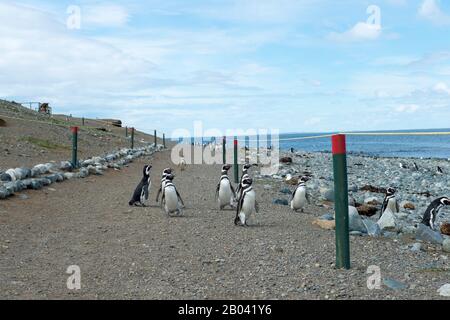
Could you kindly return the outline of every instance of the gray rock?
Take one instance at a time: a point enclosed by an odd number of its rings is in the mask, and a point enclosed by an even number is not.
[[[410,250],[413,252],[420,252],[422,248],[422,244],[420,243],[414,243],[411,248]]]
[[[329,213],[327,213],[323,215],[320,218],[320,219],[325,220],[331,221],[334,220],[334,215]]]
[[[75,174],[70,172],[66,172],[65,174],[64,172],[64,178],[68,180],[73,179],[75,176]]]
[[[319,191],[321,195],[322,199],[327,201],[334,202],[335,197],[333,189],[328,187],[321,187],[319,190]]]
[[[42,182],[38,179],[32,179],[31,182],[31,186],[30,184],[31,189],[36,190],[38,190],[42,188],[43,186]]]
[[[441,234],[432,230],[432,229],[425,225],[421,223],[420,223],[417,229],[416,234],[416,239],[435,244],[442,244],[443,242],[443,238]]]
[[[437,291],[441,296],[450,297],[450,284],[446,284],[442,286],[441,286]]]
[[[397,225],[396,222],[394,214],[388,209],[387,208],[377,223],[380,227],[381,230],[395,230]]]
[[[396,291],[398,290],[402,290],[407,288],[407,285],[403,283],[393,279],[388,278],[384,278],[383,281],[384,285],[391,289]]]
[[[4,199],[8,198],[11,194],[7,189],[2,186],[0,186],[0,199]]]
[[[364,233],[367,233],[367,230],[360,215],[359,214],[356,208],[352,206],[349,206],[349,231],[356,231]]]
[[[443,251],[449,253],[450,253],[450,239],[448,238],[444,240],[443,239],[442,247]]]
[[[4,182],[8,182],[12,181],[12,177],[8,174],[6,173],[2,173],[0,177],[0,180]]]
[[[272,202],[272,204],[287,206],[289,205],[289,204],[288,200],[284,199],[274,199]]]
[[[60,164],[59,169],[63,171],[71,171],[73,168],[72,163],[69,161],[62,161]]]
[[[381,230],[378,224],[375,222],[369,219],[364,219],[362,220],[367,230],[368,235],[373,237],[377,237],[381,236]]]

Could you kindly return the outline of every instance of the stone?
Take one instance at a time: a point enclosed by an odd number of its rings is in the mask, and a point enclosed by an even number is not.
[[[369,205],[375,206],[380,204],[380,203],[377,197],[369,197],[364,200],[364,204]]]
[[[289,204],[288,200],[284,199],[274,199],[272,202],[272,204],[279,205],[288,206]]]
[[[387,209],[380,218],[377,223],[380,227],[381,230],[395,230],[396,228],[396,222],[395,217],[391,210]]]
[[[351,231],[350,230],[349,235],[356,236],[363,236],[363,233],[359,231]]]
[[[442,246],[442,250],[445,252],[450,253],[450,239],[446,239],[444,240],[443,241]]]
[[[69,161],[62,161],[60,164],[59,169],[63,171],[71,171],[73,168],[72,163]]]
[[[411,248],[410,250],[413,252],[420,252],[422,248],[422,244],[420,243],[414,243]]]
[[[443,223],[440,228],[440,230],[441,234],[450,236],[450,223]]]
[[[375,206],[364,204],[366,205],[361,205],[357,207],[358,212],[360,215],[370,217],[375,215],[378,211],[377,207],[373,207]]]
[[[355,231],[365,233],[367,233],[367,230],[360,215],[355,207],[349,206],[349,231]]]
[[[363,222],[367,230],[368,235],[372,237],[377,237],[381,236],[381,230],[378,224],[375,222],[369,219],[362,219]]]
[[[316,225],[323,229],[328,230],[334,230],[335,228],[335,221],[333,220],[327,220],[317,219],[312,222],[313,225]]]
[[[415,210],[416,208],[414,204],[410,202],[406,201],[402,201],[400,204],[400,207],[408,210]]]
[[[320,219],[325,220],[330,220],[328,221],[334,220],[334,215],[330,213],[327,213],[323,215],[320,218]]]
[[[450,297],[450,284],[446,284],[442,286],[436,291],[440,294],[440,295],[446,297]]]
[[[403,283],[393,279],[388,278],[384,278],[386,279],[383,279],[383,284],[389,288],[396,291],[406,289],[407,287],[407,285]]]
[[[427,242],[440,245],[442,244],[444,239],[443,238],[441,234],[432,230],[432,229],[425,225],[421,223],[420,223],[418,227],[415,235],[417,240],[421,240]]]
[[[323,199],[324,200],[332,202],[334,202],[335,196],[334,191],[332,188],[326,187],[321,187],[319,190],[320,193]]]
[[[283,157],[281,158],[280,159],[280,163],[287,164],[292,164],[293,160],[291,157]]]

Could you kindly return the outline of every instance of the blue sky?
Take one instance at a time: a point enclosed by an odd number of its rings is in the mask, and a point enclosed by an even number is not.
[[[192,129],[193,121],[202,120],[205,128],[231,129],[236,128],[276,128],[283,132],[317,132],[330,131],[438,128],[449,127],[450,114],[450,2],[435,0],[342,0],[212,0],[86,1],[0,0],[0,98],[18,101],[49,101],[57,112],[89,117],[115,117],[142,130],[170,131],[180,128]],[[72,26],[69,22],[80,21],[79,29]],[[79,20],[72,7],[80,9]]]

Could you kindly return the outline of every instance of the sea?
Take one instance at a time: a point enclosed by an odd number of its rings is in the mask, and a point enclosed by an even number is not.
[[[351,154],[357,154],[369,156],[411,158],[421,158],[450,159],[450,135],[407,135],[410,133],[416,132],[420,133],[439,132],[450,132],[450,129],[428,129],[424,130],[413,130],[383,131],[381,132],[396,133],[401,133],[406,135],[376,135],[382,131],[371,131],[374,135],[347,135],[347,151]],[[333,134],[324,132],[325,133],[296,133],[280,134],[280,140],[279,144],[281,151],[289,151],[292,147],[296,151],[319,152],[331,152],[331,137],[300,140],[284,140],[288,139],[317,136]],[[239,137],[240,144],[244,143],[246,137]],[[257,137],[250,137],[248,138],[253,140]],[[206,141],[212,138],[202,138]]]

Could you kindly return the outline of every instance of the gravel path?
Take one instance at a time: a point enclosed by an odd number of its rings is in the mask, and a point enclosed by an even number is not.
[[[326,212],[324,208],[309,207],[304,214],[293,214],[287,206],[272,205],[272,199],[280,196],[281,183],[271,180],[255,181],[261,212],[248,228],[234,227],[234,210],[219,212],[214,201],[214,189],[220,174],[220,166],[188,166],[186,172],[178,172],[175,182],[187,206],[184,218],[168,218],[154,202],[150,208],[131,208],[126,204],[140,178],[142,166],[149,161],[153,166],[151,197],[153,201],[162,169],[167,166],[170,152],[156,153],[151,159],[141,159],[121,171],[110,171],[104,176],[69,181],[41,191],[25,191],[29,199],[22,200],[18,196],[0,203],[0,299],[82,299],[349,299],[440,299],[437,288],[450,282],[449,259],[439,251],[411,252],[407,244],[386,239],[351,237],[352,269],[348,271],[334,270],[334,232],[322,230],[311,224],[313,219]],[[393,290],[384,285],[378,290],[367,290],[367,268],[371,265],[379,265],[384,280],[394,279],[407,285],[405,289]],[[81,269],[82,290],[77,291],[68,290],[66,268],[71,265],[78,265]]]

